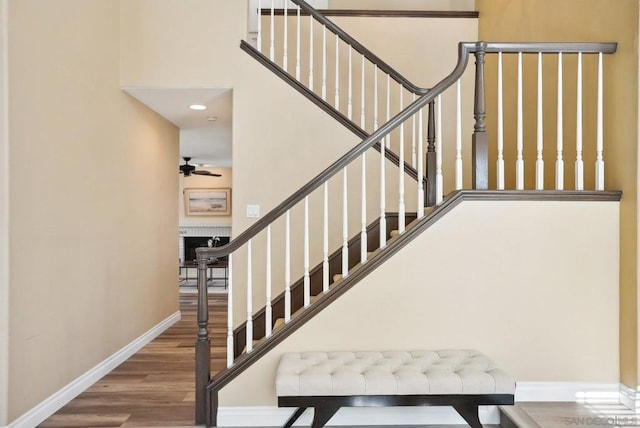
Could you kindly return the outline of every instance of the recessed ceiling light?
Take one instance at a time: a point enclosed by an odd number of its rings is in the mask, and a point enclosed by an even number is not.
[[[217,121],[218,118],[214,116],[211,116],[207,117],[207,120],[213,122],[213,121]]]
[[[204,105],[198,104],[193,104],[189,106],[190,109],[195,110],[205,110],[208,108]]]

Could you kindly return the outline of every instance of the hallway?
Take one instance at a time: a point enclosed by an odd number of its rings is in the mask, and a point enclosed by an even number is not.
[[[194,346],[196,334],[196,294],[180,294],[181,320],[133,356],[76,398],[39,426],[43,427],[192,427],[194,418]],[[210,330],[214,344],[224,343],[226,332],[226,294],[210,295]],[[212,370],[219,370],[225,365],[226,349],[213,347],[212,352]]]

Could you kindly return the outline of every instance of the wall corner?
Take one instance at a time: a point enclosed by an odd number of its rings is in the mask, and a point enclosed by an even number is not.
[[[0,426],[8,425],[9,351],[9,207],[9,110],[8,51],[8,13],[9,9],[8,0],[0,0],[0,133],[0,238],[0,288]]]

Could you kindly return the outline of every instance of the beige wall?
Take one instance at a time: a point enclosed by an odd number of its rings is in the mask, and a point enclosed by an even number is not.
[[[430,349],[473,348],[486,353],[518,381],[583,382],[618,383],[618,250],[619,204],[588,202],[464,202],[275,348],[220,392],[220,406],[250,406],[275,405],[274,378],[279,356],[285,352],[356,350]]]
[[[246,55],[239,48],[240,40],[247,37],[247,2],[228,0],[137,0],[131,1],[121,0],[121,86],[194,87],[195,83],[208,87],[233,87],[238,78],[247,75],[238,59]]]
[[[634,0],[609,1],[605,0],[568,0],[560,2],[552,0],[529,1],[507,0],[477,0],[480,17],[479,38],[490,41],[614,41],[618,43],[618,53],[605,57],[605,138],[606,188],[625,191],[621,207],[621,260],[620,311],[621,379],[626,385],[634,387],[638,384],[637,296],[638,274],[637,230],[638,118],[638,2]],[[573,160],[571,156],[575,122],[575,85],[568,85],[565,101],[565,140],[568,145],[566,181],[572,185]],[[525,152],[536,153],[529,144],[535,144],[535,108],[526,109],[525,124]],[[585,114],[593,110],[595,95],[593,83],[593,61],[591,61],[585,83]],[[555,142],[555,108],[548,110],[552,117],[545,117],[545,141]],[[487,77],[487,106],[495,106],[495,80]],[[544,70],[545,80],[555,89],[555,60]],[[592,120],[586,123],[584,138],[586,142],[593,141],[595,130]],[[564,82],[568,83],[575,69],[575,60],[568,59]],[[584,152],[588,157],[586,178],[591,177],[593,151]],[[553,150],[547,150],[547,168],[553,168]],[[489,109],[488,121],[489,131],[493,132],[494,120]],[[532,184],[532,165],[527,175],[529,188]],[[504,102],[515,106],[513,95]],[[551,93],[547,99],[555,103],[555,94]],[[532,74],[536,71],[534,65],[529,69]],[[524,90],[531,94],[535,87]]]
[[[221,177],[214,178],[205,176],[193,175],[186,177],[180,174],[179,179],[178,205],[179,207],[179,225],[200,224],[231,224],[232,216],[189,216],[185,215],[185,209],[184,188],[228,188],[232,189],[232,168],[223,168],[197,167],[198,170],[205,170],[214,173],[221,174]],[[230,196],[233,201],[233,189]]]
[[[0,147],[0,236],[4,236],[0,243],[0,426],[8,424],[8,387],[9,365],[9,208],[9,164],[8,107],[8,31],[7,26],[8,0],[0,0],[0,86],[2,96],[0,100]]]
[[[468,10],[475,10],[474,0],[443,0],[426,2],[423,0],[329,0],[329,9],[358,9],[373,10],[377,9],[384,10],[445,10],[449,11]]]
[[[10,0],[9,36],[10,106],[10,269],[10,332],[9,421],[12,421],[108,357],[178,310],[176,280],[177,248],[175,244],[178,217],[176,168],[178,129],[119,89],[119,34],[120,4],[109,0],[81,1]]]

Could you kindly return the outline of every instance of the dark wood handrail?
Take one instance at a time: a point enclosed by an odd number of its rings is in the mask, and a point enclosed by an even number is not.
[[[469,54],[475,47],[476,43],[459,43],[458,61],[453,71],[444,79],[436,85],[427,94],[423,95],[386,123],[359,144],[354,147],[271,211],[234,239],[224,246],[215,248],[202,247],[196,249],[197,259],[206,259],[210,257],[221,257],[231,253],[246,243],[291,208],[361,155],[377,142],[384,138],[406,120],[412,116],[458,80],[462,75],[468,63]]]
[[[543,53],[558,53],[569,54],[573,53],[594,54],[600,53],[607,54],[615,53],[617,49],[617,43],[614,42],[600,43],[560,42],[528,43],[524,42],[517,42],[513,43],[486,43],[486,53]]]
[[[429,89],[419,87],[415,85],[403,76],[397,71],[343,30],[316,10],[303,0],[290,0],[294,3],[298,5],[304,10],[325,26],[332,32],[374,64],[381,70],[388,74],[391,78],[411,92],[417,95],[423,95],[427,93]]]
[[[416,10],[395,10],[351,9],[315,9],[324,16],[351,17],[373,17],[410,18],[479,18],[479,12],[475,11],[446,11]],[[283,16],[285,9],[279,8],[274,8],[274,16]],[[271,8],[262,8],[259,14],[266,16],[271,14]],[[309,16],[308,12],[301,10],[301,16]]]
[[[470,54],[480,51],[493,53],[502,52],[521,52],[525,53],[554,52],[561,48],[563,53],[603,53],[610,54],[616,52],[617,43],[497,43],[475,42],[461,42],[458,46],[458,61],[452,72],[425,94],[409,105],[359,144],[354,147],[284,201],[226,245],[215,248],[200,247],[196,249],[197,258],[205,260],[210,257],[222,257],[235,251],[255,236],[291,208],[361,155],[376,143],[382,140],[402,123],[419,111],[456,82],[461,77],[467,66]]]

